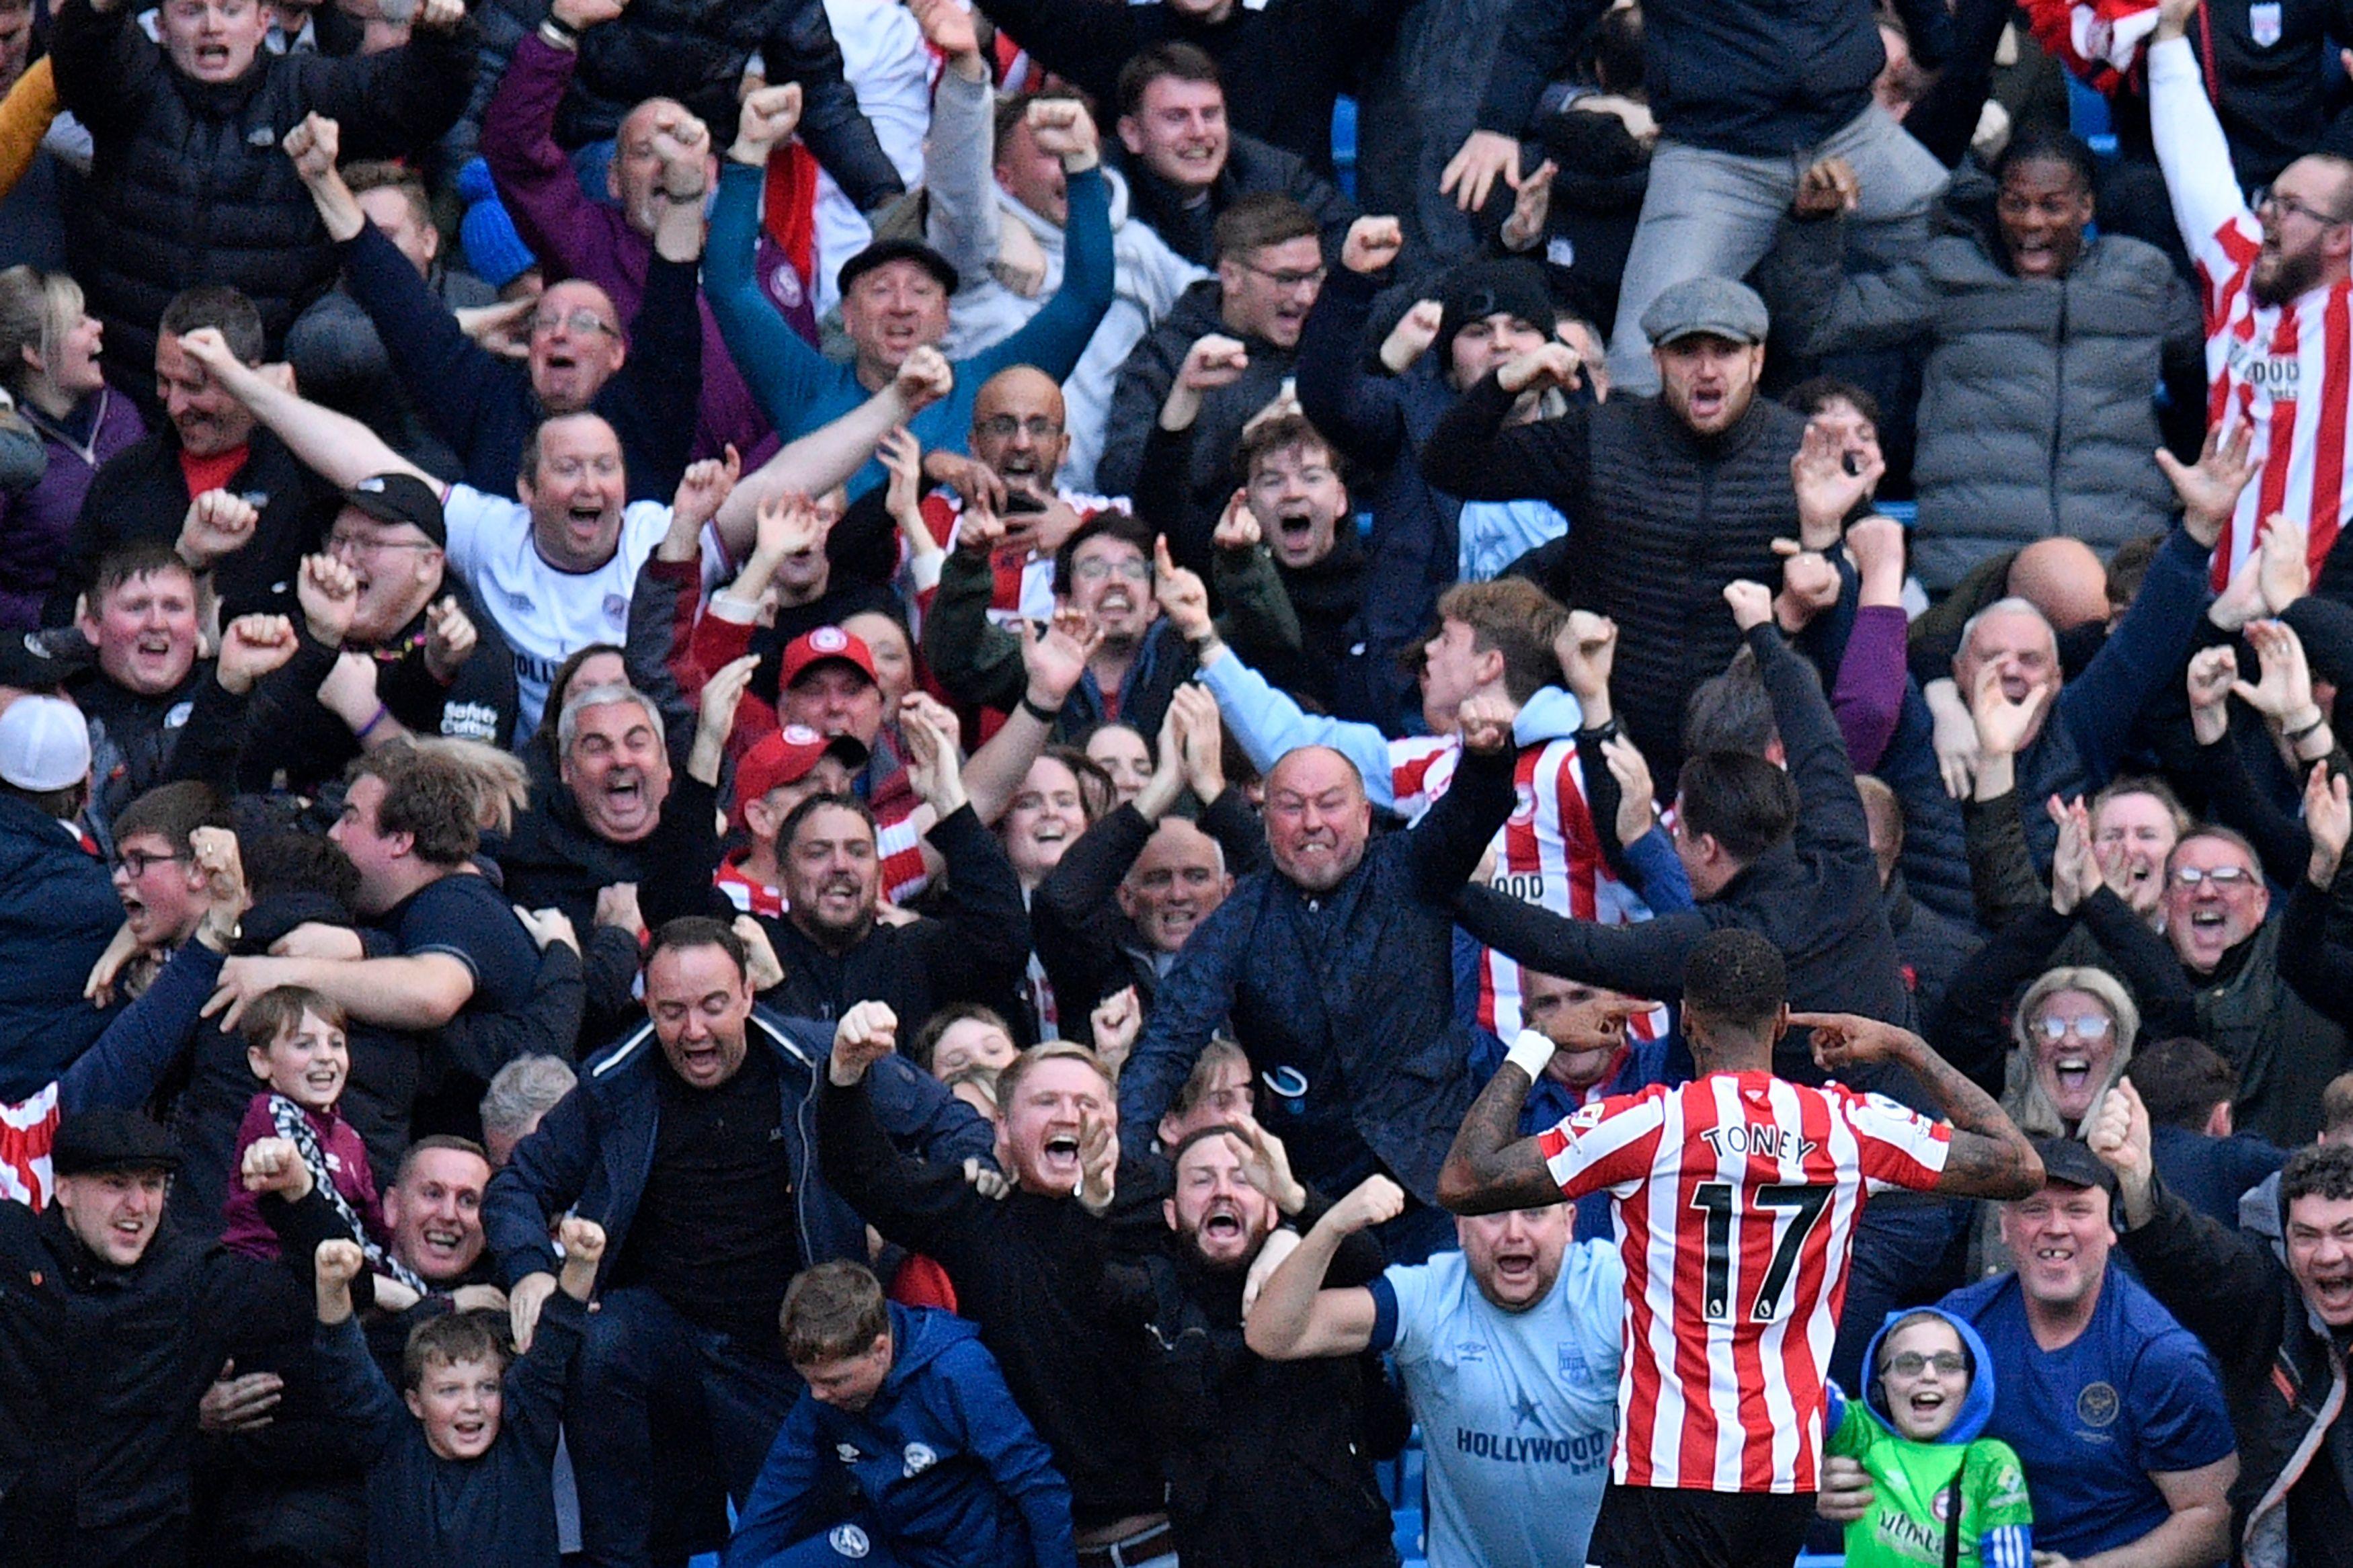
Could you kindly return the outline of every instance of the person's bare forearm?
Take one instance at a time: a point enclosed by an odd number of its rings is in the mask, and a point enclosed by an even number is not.
[[[976,752],[963,767],[965,790],[982,824],[994,827],[1008,808],[1021,783],[1050,738],[1051,729],[1023,706],[1010,713],[993,736]]]
[[[2227,1504],[2199,1504],[2171,1514],[2165,1522],[2141,1538],[2109,1551],[2073,1560],[2073,1568],[2200,1568],[2223,1560],[2230,1555],[2230,1512]]]
[[[368,426],[358,420],[307,400],[253,368],[239,364],[214,370],[214,376],[308,467],[336,486],[346,489],[373,475],[399,472],[433,483],[431,478],[400,457]]]
[[[1265,1281],[1245,1323],[1246,1339],[1251,1350],[1264,1358],[1282,1359],[1304,1342],[1312,1327],[1316,1301],[1333,1261],[1349,1234],[1333,1224],[1328,1212]]]
[[[713,522],[731,555],[740,556],[752,547],[756,532],[757,507],[771,499],[793,493],[820,496],[844,483],[870,459],[882,437],[907,418],[906,405],[893,385],[882,389],[849,412],[786,446],[733,488]]]
[[[324,177],[303,182],[330,238],[341,244],[356,237],[366,221],[364,213],[339,172],[330,171]]]
[[[1534,1140],[1518,1136],[1518,1119],[1533,1080],[1523,1068],[1508,1061],[1496,1071],[1467,1113],[1451,1148],[1438,1182],[1440,1204],[1455,1214],[1478,1214],[1549,1205],[1561,1199]]]
[[[1955,1129],[1987,1142],[1981,1144],[1956,1142],[1948,1160],[1948,1173],[1982,1196],[2027,1197],[2042,1184],[2041,1160],[2022,1132],[1986,1091],[1958,1071],[1916,1035],[1908,1034],[1902,1061],[1920,1079]],[[2002,1190],[1979,1192],[1989,1184]]]

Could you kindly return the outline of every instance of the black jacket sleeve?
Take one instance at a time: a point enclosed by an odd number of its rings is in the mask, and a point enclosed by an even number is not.
[[[656,254],[649,263],[643,300],[629,326],[629,353],[615,381],[623,395],[613,401],[629,465],[632,492],[666,501],[678,486],[687,466],[696,429],[694,413],[702,390],[703,338],[698,297],[699,262],[670,261]]]
[[[1030,951],[1030,928],[1017,874],[993,833],[982,826],[968,803],[936,823],[926,836],[946,862],[946,885],[938,919],[913,929],[927,933],[927,958],[934,995],[939,1000],[988,1001],[1018,986]]]
[[[1553,79],[1569,74],[1581,39],[1608,9],[1608,0],[1516,0],[1506,16],[1475,120],[1478,129],[1516,138],[1530,128],[1545,87]]]
[[[1115,901],[1116,889],[1155,830],[1132,805],[1124,804],[1098,821],[1068,847],[1059,864],[1033,891],[1029,907],[1033,942],[1065,1011],[1074,1016],[1082,1007],[1091,1007],[1123,983],[1118,937],[1124,920]]]
[[[2154,1214],[2121,1236],[2124,1247],[2148,1289],[2236,1377],[2261,1371],[2275,1353],[2287,1325],[2285,1269],[2262,1237],[2228,1228],[2194,1211],[2153,1178]]]
[[[960,1169],[914,1159],[896,1147],[877,1118],[869,1080],[846,1089],[836,1085],[820,1070],[816,1115],[819,1164],[829,1185],[889,1239],[934,1258],[953,1272],[976,1259],[990,1204],[965,1181]]]
[[[1423,476],[1436,487],[1465,500],[1506,500],[1532,498],[1549,500],[1569,516],[1587,521],[1592,510],[1583,505],[1587,479],[1587,409],[1574,403],[1564,416],[1505,429],[1504,423],[1514,400],[1490,373],[1466,393],[1441,419],[1419,451]]]
[[[736,910],[713,886],[712,879],[723,853],[715,827],[717,792],[674,764],[671,787],[647,853],[648,872],[638,886],[639,910],[649,930],[656,930],[671,919],[691,915],[707,915],[731,921]]]

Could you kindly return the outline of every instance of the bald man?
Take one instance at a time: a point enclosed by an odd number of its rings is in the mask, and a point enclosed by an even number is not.
[[[942,484],[922,501],[922,513],[934,538],[952,548],[966,498],[978,493],[1007,524],[1007,538],[985,563],[976,559],[960,563],[976,575],[985,570],[992,584],[988,608],[993,618],[1045,620],[1053,614],[1054,552],[1086,521],[1115,502],[1064,488],[1058,483],[1072,445],[1062,387],[1034,366],[1018,365],[1002,370],[984,383],[976,396],[969,437],[970,457],[935,449],[924,455],[925,477]],[[958,571],[959,557],[953,553],[943,573]]]
[[[1047,268],[1043,285],[1026,295],[1000,281],[994,268],[963,276],[950,303],[950,331],[943,348],[954,360],[980,351],[1019,330],[1052,296],[1060,286],[1068,211],[1067,178],[1060,159],[1040,147],[1022,109],[1025,99],[1008,94],[998,104],[994,168],[999,227],[1024,227],[1037,242]],[[1064,477],[1077,490],[1092,489],[1118,370],[1137,342],[1165,318],[1187,287],[1210,274],[1176,254],[1152,227],[1130,218],[1124,175],[1107,169],[1104,176],[1113,192],[1113,300],[1063,386],[1071,398],[1071,439]]]
[[[1469,726],[1453,784],[1412,830],[1371,838],[1370,805],[1357,770],[1341,752],[1315,745],[1286,752],[1268,774],[1264,818],[1271,869],[1249,875],[1190,934],[1166,977],[1120,1085],[1124,1125],[1155,1127],[1212,1034],[1229,1023],[1256,1074],[1259,1119],[1285,1140],[1299,1177],[1324,1194],[1345,1192],[1369,1174],[1388,1172],[1417,1200],[1381,1233],[1394,1258],[1417,1259],[1451,1242],[1451,1222],[1433,1206],[1437,1172],[1472,1097],[1468,1035],[1452,1008],[1452,917],[1449,903],[1514,805],[1512,745],[1500,722]]]
[[[2055,537],[2034,542],[2017,552],[2007,572],[2008,593],[2034,604],[2056,630],[2063,633],[2087,623],[2105,620],[2109,612],[2106,568],[2091,547],[2077,538]]]

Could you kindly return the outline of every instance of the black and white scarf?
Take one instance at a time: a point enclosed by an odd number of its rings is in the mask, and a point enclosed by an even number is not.
[[[314,1188],[325,1197],[361,1247],[371,1271],[387,1276],[422,1296],[431,1289],[412,1269],[393,1258],[371,1237],[362,1217],[337,1186],[325,1152],[305,1109],[286,1096],[273,1093],[269,1098],[269,1111],[278,1135],[291,1142],[311,1175]]]

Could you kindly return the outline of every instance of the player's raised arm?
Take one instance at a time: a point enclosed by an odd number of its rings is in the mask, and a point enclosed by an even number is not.
[[[2041,1160],[2029,1140],[1985,1091],[1956,1070],[1916,1034],[1883,1022],[1843,1014],[1791,1014],[1790,1026],[1811,1029],[1816,1064],[1834,1075],[1853,1065],[1892,1060],[1910,1068],[1929,1089],[1952,1124],[1950,1150],[1935,1190],[1956,1195],[2011,1199],[2026,1197],[2040,1190],[2045,1180]]]
[[[1561,1189],[1551,1174],[1535,1139],[1517,1136],[1518,1119],[1526,1095],[1556,1049],[1552,1041],[1533,1030],[1523,1030],[1498,1070],[1467,1112],[1437,1180],[1440,1205],[1457,1215],[1477,1215],[1543,1206],[1563,1201]]]

